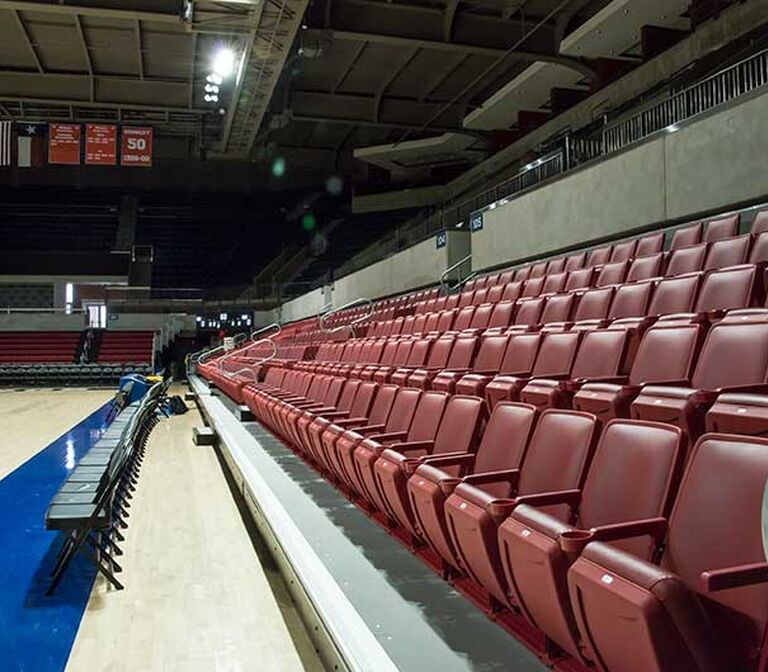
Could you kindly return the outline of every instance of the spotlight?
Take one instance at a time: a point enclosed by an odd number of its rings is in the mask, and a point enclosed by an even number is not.
[[[206,84],[204,88],[205,92],[211,93],[218,94],[220,89],[219,90],[219,86],[214,85],[210,84]]]
[[[204,97],[204,101],[207,102],[217,102],[220,100],[219,99],[218,95],[212,94],[206,94]]]
[[[223,78],[229,77],[233,72],[235,67],[236,57],[234,51],[227,48],[223,48],[214,56],[212,69],[214,73]]]
[[[226,108],[222,107],[218,110],[219,115],[224,116],[226,113]]]
[[[223,78],[215,73],[212,73],[207,76],[206,81],[211,84],[219,86],[223,83]]]

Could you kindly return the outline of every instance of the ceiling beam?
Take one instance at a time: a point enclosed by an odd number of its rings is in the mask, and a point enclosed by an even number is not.
[[[374,120],[378,121],[380,117],[381,106],[384,95],[389,87],[397,78],[401,73],[413,60],[419,52],[419,48],[412,48],[404,60],[391,74],[383,83],[377,91],[375,95],[374,108]]]
[[[335,93],[345,80],[346,78],[359,60],[366,47],[366,42],[362,41],[358,44],[352,58],[343,70],[335,82],[331,90],[331,93]]]
[[[190,66],[188,100],[188,107],[191,109],[193,105],[195,89],[195,83],[196,65],[197,55],[198,37],[197,33],[192,33],[192,56]]]
[[[141,20],[136,18],[134,27],[135,29],[135,37],[137,56],[138,70],[140,79],[144,80],[145,76],[145,72],[143,52]]]
[[[381,44],[414,48],[420,48],[446,52],[473,54],[494,58],[498,58],[507,54],[508,50],[501,48],[486,47],[481,45],[466,44],[384,34],[334,30],[330,33],[334,39]],[[593,77],[594,73],[588,65],[577,59],[554,54],[542,53],[516,50],[508,54],[510,58],[528,62],[545,62],[557,64],[575,70],[586,77]]]
[[[95,81],[93,64],[88,44],[85,35],[80,16],[78,14],[74,17],[80,44],[82,49],[85,62],[88,70],[90,81],[90,98],[91,102],[95,101]]]
[[[443,40],[446,42],[451,42],[452,36],[453,24],[459,0],[448,0],[445,9],[443,24]]]
[[[417,123],[409,123],[379,120],[380,121],[374,121],[363,119],[347,119],[309,115],[293,115],[292,120],[302,122],[322,123],[353,126],[359,128],[384,128],[400,130],[411,130],[416,131],[421,129],[421,125]],[[482,134],[458,127],[445,127],[431,126],[425,132],[446,133],[455,133],[477,137],[486,137]]]
[[[0,95],[0,103],[15,103],[21,106],[28,105],[41,105],[59,106],[68,108],[72,106],[88,109],[99,108],[118,111],[131,110],[162,113],[181,113],[195,115],[209,114],[210,110],[197,108],[189,109],[185,106],[162,106],[119,102],[101,101],[94,102],[88,101],[75,101],[68,99],[22,96]]]
[[[182,26],[182,21],[178,14],[171,14],[156,12],[127,10],[90,6],[80,6],[56,4],[47,4],[25,0],[0,0],[0,9],[16,11],[26,11],[57,14],[112,18],[128,20],[138,19],[162,23],[171,23]]]
[[[62,80],[68,79],[75,80],[84,78],[92,75],[94,79],[99,79],[115,81],[137,82],[142,81],[139,76],[119,74],[112,74],[105,72],[100,73],[92,72],[92,63],[90,68],[83,72],[61,71],[55,71],[47,70],[42,73],[29,70],[5,68],[0,67],[0,76],[10,76]],[[148,84],[157,84],[188,85],[188,79],[184,78],[168,77],[145,77],[143,81]]]
[[[459,54],[453,65],[452,65],[434,80],[431,84],[424,88],[418,98],[419,102],[423,102],[431,95],[469,58],[470,54]]]
[[[44,73],[45,71],[36,48],[32,40],[27,27],[19,11],[14,9],[13,13],[18,27],[21,33],[28,50],[30,53],[37,69],[40,73]]]

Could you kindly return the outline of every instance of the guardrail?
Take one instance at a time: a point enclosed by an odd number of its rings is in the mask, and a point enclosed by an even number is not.
[[[768,85],[768,48],[681,90],[668,92],[666,99],[651,101],[638,110],[633,110],[629,116],[611,121],[605,120],[604,126],[594,133],[581,137],[575,136],[571,141],[572,164],[577,164],[617,151],[662,131],[675,132],[679,124],[760,88]]]
[[[447,295],[459,288],[465,283],[477,275],[471,271],[472,254],[465,257],[448,268],[441,274],[440,281],[441,286]],[[460,268],[468,263],[470,266],[470,273],[467,277],[462,279]],[[452,272],[458,270],[458,278],[455,284],[451,284],[449,277]]]

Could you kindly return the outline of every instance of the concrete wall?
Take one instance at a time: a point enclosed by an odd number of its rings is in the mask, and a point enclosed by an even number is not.
[[[468,233],[461,231],[449,231],[447,235],[446,245],[440,248],[436,247],[436,238],[432,237],[385,259],[335,281],[333,285],[333,305],[337,307],[361,297],[377,298],[402,292],[436,283],[446,269],[468,253]]]
[[[81,314],[67,315],[63,313],[0,313],[0,331],[81,331],[84,327],[85,316]]]
[[[178,314],[149,313],[145,314],[137,313],[113,313],[107,321],[107,329],[116,331],[123,330],[141,330],[157,332],[156,344],[158,348],[166,347],[181,331],[195,331],[195,319],[194,315]]]
[[[693,219],[701,215],[766,199],[768,195],[768,173],[765,169],[765,148],[768,144],[768,93],[749,99],[712,115],[684,125],[676,133],[668,133],[570,174],[549,185],[536,189],[484,214],[484,228],[472,235],[473,267],[478,270],[554,253],[560,250],[608,237],[632,233],[647,227],[673,220]]]

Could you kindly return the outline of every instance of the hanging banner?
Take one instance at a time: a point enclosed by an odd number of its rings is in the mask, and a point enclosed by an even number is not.
[[[131,166],[152,167],[153,140],[153,129],[148,127],[139,127],[123,126],[121,133],[121,165],[126,166]]]
[[[116,165],[117,161],[117,127],[113,125],[99,124],[86,124],[85,137],[85,163],[91,165]]]
[[[66,124],[50,123],[49,128],[48,159],[48,164],[57,164],[76,165],[80,164],[81,128],[79,124]]]

